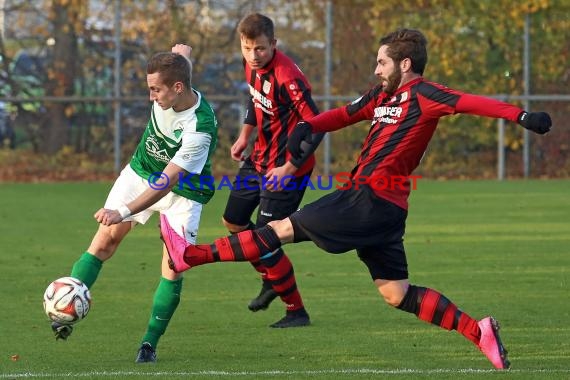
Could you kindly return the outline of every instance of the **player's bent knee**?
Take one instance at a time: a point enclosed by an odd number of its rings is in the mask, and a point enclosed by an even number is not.
[[[397,307],[401,302],[403,298],[401,295],[396,292],[383,291],[379,289],[380,290],[380,294],[384,301],[389,305],[393,307]]]
[[[386,296],[382,295],[383,298],[385,302],[389,305],[393,307],[396,307],[401,304],[402,298],[400,297],[390,296]]]
[[[387,304],[393,307],[396,307],[400,305],[406,293],[406,289],[405,282],[401,281],[375,280],[375,284],[377,285],[379,293]]]
[[[109,226],[100,225],[88,249],[89,252],[101,260],[105,261],[112,257],[121,242],[133,227],[135,223],[133,222],[124,222]]]
[[[226,220],[223,216],[221,219],[224,226],[229,230],[230,226],[234,225],[232,224],[227,221]]]
[[[105,261],[112,257],[119,245],[121,241],[123,236],[118,236],[111,231],[111,229],[102,230],[100,229],[95,236],[92,241],[87,251],[94,255],[102,261]]]
[[[229,222],[225,220],[226,219],[222,217],[222,222],[223,224],[230,233],[238,233],[244,231],[246,228],[247,230],[247,225],[245,226],[240,226]]]
[[[286,218],[281,220],[268,222],[268,224],[274,231],[282,243],[289,243],[293,242],[294,232],[292,224],[289,218]]]

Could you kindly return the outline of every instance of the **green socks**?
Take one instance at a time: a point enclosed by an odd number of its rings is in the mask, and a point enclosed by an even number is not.
[[[182,278],[175,280],[169,280],[161,277],[159,284],[154,295],[153,305],[146,333],[141,343],[148,342],[155,350],[161,335],[163,335],[180,301],[180,296],[182,285]]]
[[[80,257],[78,261],[75,262],[72,268],[71,276],[80,280],[89,288],[90,288],[96,280],[102,266],[102,261],[95,256],[85,251]]]
[[[161,336],[163,335],[180,301],[180,295],[182,287],[182,278],[173,281],[161,277],[153,299],[153,305],[146,333],[143,338],[142,342],[148,342],[155,350]],[[103,262],[92,254],[85,251],[74,264],[70,276],[78,279],[85,283],[89,289],[96,280],[101,269]]]

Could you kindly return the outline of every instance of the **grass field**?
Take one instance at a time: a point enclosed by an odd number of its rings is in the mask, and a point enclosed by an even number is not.
[[[307,242],[286,248],[295,266],[297,279],[314,324],[307,328],[276,330],[266,327],[283,315],[283,306],[277,301],[265,312],[251,313],[245,308],[250,298],[257,293],[259,284],[255,271],[246,263],[225,263],[194,268],[186,274],[181,304],[159,346],[157,365],[135,365],[134,359],[148,320],[152,296],[159,277],[160,249],[156,215],[147,225],[136,227],[111,260],[106,263],[92,291],[93,303],[89,316],[77,326],[69,341],[55,341],[42,308],[42,294],[49,281],[68,274],[73,263],[88,245],[97,225],[91,216],[102,204],[111,184],[0,184],[0,379],[43,378],[121,379],[224,378],[329,379],[412,378],[463,379],[493,378],[510,379],[569,379],[570,373],[570,180],[551,181],[421,182],[411,197],[406,239],[411,283],[440,289],[462,309],[478,319],[492,313],[501,323],[503,340],[510,354],[512,369],[507,372],[496,372],[476,347],[455,332],[447,332],[383,304],[356,254],[328,255]],[[226,233],[219,222],[228,195],[222,190],[205,209],[199,240],[206,243]],[[323,193],[308,191],[305,201],[316,198]]]

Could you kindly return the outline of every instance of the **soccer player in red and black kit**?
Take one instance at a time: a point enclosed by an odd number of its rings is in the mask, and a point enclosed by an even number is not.
[[[280,221],[270,223],[265,227],[216,240],[212,245],[186,245],[185,241],[167,226],[161,230],[171,259],[170,265],[179,272],[194,266],[215,261],[257,260],[260,254],[277,249],[287,243],[311,240],[319,247],[330,253],[341,253],[355,249],[359,257],[368,268],[371,276],[381,295],[388,304],[400,310],[415,314],[418,318],[447,330],[455,330],[475,344],[498,370],[508,368],[507,352],[500,340],[498,323],[492,316],[477,320],[461,310],[450,300],[434,289],[410,284],[403,241],[410,185],[399,181],[402,177],[409,177],[420,161],[441,117],[458,113],[462,113],[507,119],[539,134],[548,133],[552,124],[549,114],[542,112],[528,112],[516,106],[489,98],[463,93],[423,79],[423,74],[427,59],[426,39],[420,31],[400,28],[380,39],[375,74],[381,83],[359,99],[343,107],[328,111],[298,124],[289,140],[288,148],[294,156],[299,155],[305,143],[310,143],[312,133],[338,130],[362,120],[371,120],[371,126],[352,174],[352,182],[347,186],[319,199]],[[386,185],[394,178],[398,179],[397,186]]]
[[[310,85],[298,66],[288,57],[277,49],[273,21],[264,15],[253,13],[243,18],[238,25],[245,75],[251,95],[241,133],[231,149],[231,155],[234,160],[243,162],[232,187],[223,217],[223,223],[231,233],[262,227],[271,221],[283,219],[298,209],[305,191],[298,185],[305,176],[310,176],[315,163],[313,152],[322,138],[322,133],[314,136],[313,147],[295,159],[286,149],[288,137],[299,121],[315,116],[319,112],[311,97]],[[298,327],[310,324],[310,318],[304,307],[289,260],[281,248],[266,252],[267,258],[252,261],[253,266],[262,275],[262,288],[258,296],[251,301],[248,307],[251,311],[265,310],[278,295],[282,298],[287,310],[285,317],[269,326],[279,328]],[[248,146],[249,138],[255,130],[257,135],[250,157],[244,157],[244,152]],[[256,224],[251,221],[252,214],[258,206]]]

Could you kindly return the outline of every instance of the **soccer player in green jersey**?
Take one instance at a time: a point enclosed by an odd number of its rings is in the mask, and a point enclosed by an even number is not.
[[[121,241],[137,223],[145,223],[154,212],[159,212],[172,224],[180,227],[179,233],[190,243],[196,243],[202,207],[213,197],[214,190],[210,160],[217,144],[217,123],[214,112],[201,93],[192,88],[192,64],[190,60],[191,46],[177,44],[168,52],[156,53],[147,63],[147,82],[152,105],[150,117],[143,135],[130,162],[122,171],[112,187],[104,206],[93,215],[99,223],[99,227],[89,247],[73,265],[71,276],[83,281],[89,288],[93,286],[104,262],[113,256]],[[168,268],[168,256],[163,248],[161,276],[154,298],[150,319],[136,359],[136,363],[156,362],[156,347],[179,303],[182,286],[182,276]],[[63,325],[53,322],[52,327],[57,339],[66,339],[72,333],[72,325]],[[212,180],[202,182],[203,177]],[[211,182],[211,186],[203,185]]]

